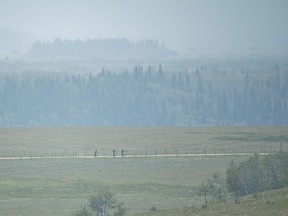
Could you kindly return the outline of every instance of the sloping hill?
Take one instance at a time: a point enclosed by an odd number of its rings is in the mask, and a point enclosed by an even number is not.
[[[193,215],[198,216],[232,216],[230,215],[239,216],[244,216],[242,215],[251,216],[265,216],[288,215],[288,189],[284,189],[280,190],[276,190],[262,193],[256,195],[248,196],[242,199],[240,204],[236,204],[235,202],[231,201],[222,204],[211,204],[208,208],[204,209],[200,207],[190,207],[179,209],[175,209],[151,211],[147,213],[139,214],[134,214],[138,216],[139,215],[144,216],[148,215],[153,216],[165,216],[169,215],[178,216],[189,216]]]

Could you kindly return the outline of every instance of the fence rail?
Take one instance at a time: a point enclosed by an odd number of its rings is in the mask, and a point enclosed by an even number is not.
[[[78,154],[74,153],[55,153],[47,154],[49,153],[41,154],[36,153],[28,155],[15,155],[17,154],[12,155],[8,154],[9,155],[0,155],[0,160],[20,160],[51,159],[97,159],[128,158],[170,158],[175,157],[173,158],[188,157],[229,157],[233,156],[235,157],[252,156],[255,154],[263,155],[274,154],[281,149],[273,149],[269,152],[265,151],[255,151],[251,152],[245,151],[241,152],[219,151],[221,150],[213,151],[209,151],[195,152],[184,150],[186,151],[178,151],[177,148],[174,152],[166,150],[162,151],[156,150],[154,152],[150,151],[151,152],[144,150],[140,151],[136,150],[135,152],[131,151],[123,151],[119,154],[117,150],[107,151],[98,151],[97,149],[97,154],[92,152],[88,153],[87,152]]]
[[[134,148],[126,149],[119,149],[97,148],[84,151],[73,151],[63,150],[60,152],[39,152],[39,150],[34,152],[22,151],[14,149],[4,149],[0,150],[0,160],[33,159],[65,159],[63,158],[70,159],[88,158],[86,159],[95,158],[135,158],[178,157],[201,157],[224,156],[250,156],[254,154],[273,154],[282,150],[284,151],[288,151],[288,143],[281,142],[279,143],[264,143],[260,144],[244,145],[232,145],[227,147],[221,146],[205,146],[205,144],[198,146],[190,146],[175,148],[170,148],[138,149]]]

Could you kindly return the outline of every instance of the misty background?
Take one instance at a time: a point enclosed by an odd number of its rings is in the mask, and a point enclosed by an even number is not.
[[[52,41],[56,38],[68,39],[72,40],[81,39],[125,38],[129,40],[152,39],[164,42],[168,48],[183,52],[188,52],[192,49],[240,49],[251,46],[287,46],[288,31],[287,26],[287,14],[288,2],[284,0],[246,0],[238,1],[222,0],[218,1],[208,0],[159,0],[155,1],[149,0],[145,1],[139,0],[104,1],[94,0],[49,0],[27,0],[23,1],[13,0],[0,0],[0,52],[12,51],[27,52],[34,41]]]
[[[218,0],[160,0],[156,1],[124,0],[115,1],[81,0],[28,0],[24,1],[8,0],[0,0],[0,126],[54,126],[97,125],[153,126],[242,125],[288,125],[288,66],[287,62],[288,40],[287,15],[288,0],[244,0],[240,1]]]

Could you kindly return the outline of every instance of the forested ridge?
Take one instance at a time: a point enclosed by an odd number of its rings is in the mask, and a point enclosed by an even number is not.
[[[70,73],[53,73],[29,72],[17,74],[2,74],[0,86],[0,126],[44,126],[57,125],[61,126],[78,125],[104,126],[108,125],[139,126],[182,126],[215,125],[288,125],[288,73],[273,72],[260,77],[246,72],[231,74],[227,73],[217,74],[203,72],[201,68],[196,68],[192,70],[176,71],[166,71],[160,66],[135,66],[133,71],[114,72],[103,68],[101,73],[76,74]]]
[[[171,56],[176,56],[177,52],[166,48],[163,42],[160,46],[157,40],[143,39],[139,41],[134,42],[127,39],[122,38],[98,39],[74,40],[64,40],[57,38],[52,41],[41,42],[39,41],[34,43],[27,55],[36,58],[52,59],[63,58],[74,58],[78,59],[87,58],[98,58],[102,59],[111,58],[148,58],[159,57],[161,58]]]

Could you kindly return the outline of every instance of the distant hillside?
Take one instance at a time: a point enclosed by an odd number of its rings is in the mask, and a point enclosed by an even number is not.
[[[58,38],[51,42],[35,42],[32,46],[28,54],[28,55],[32,57],[45,58],[88,58],[113,59],[117,58],[161,58],[178,55],[175,51],[167,49],[164,44],[159,45],[157,40],[141,40],[137,42],[130,41],[126,39],[88,39],[84,41],[80,40],[63,40]]]

